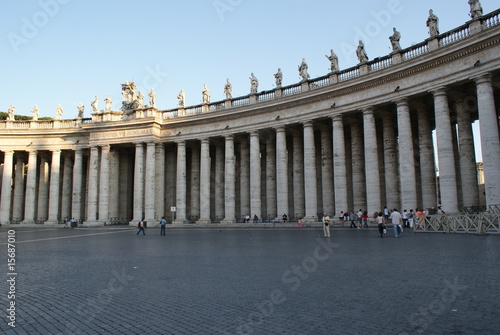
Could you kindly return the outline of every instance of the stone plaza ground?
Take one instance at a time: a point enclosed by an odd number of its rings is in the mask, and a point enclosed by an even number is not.
[[[220,228],[168,229],[165,237],[160,236],[158,228],[148,228],[145,236],[137,236],[134,228],[20,228],[3,226],[0,230],[0,254],[4,263],[0,287],[2,311],[1,334],[360,334],[492,334],[500,332],[498,313],[500,306],[500,237],[450,234],[428,234],[405,231],[401,238],[393,238],[391,229],[383,239],[378,238],[376,229],[352,230],[345,228],[332,229],[332,239],[324,239],[319,228]],[[8,325],[9,292],[12,282],[8,283],[7,248],[9,229],[15,229],[15,328]]]

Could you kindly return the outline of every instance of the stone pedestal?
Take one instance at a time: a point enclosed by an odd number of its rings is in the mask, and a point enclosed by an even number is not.
[[[275,89],[275,98],[279,98],[282,97],[282,91],[281,87],[279,87]]]
[[[259,100],[257,100],[257,95],[255,94],[251,94],[249,98],[250,105],[251,104],[255,103]]]
[[[430,52],[437,50],[439,47],[439,43],[438,39],[434,37],[435,38],[428,39],[427,41],[429,53]]]
[[[402,63],[403,61],[402,55],[401,52],[398,51],[396,52],[391,53],[392,61],[393,65]]]
[[[304,92],[310,91],[309,90],[309,82],[307,81],[302,81],[301,84],[301,91]]]
[[[362,63],[359,67],[359,74],[361,75],[365,75],[369,73],[369,68],[368,64],[364,63]]]
[[[329,83],[330,85],[338,83],[338,73],[336,72],[331,72],[329,75]]]
[[[228,100],[225,100],[224,104],[224,108],[231,108],[232,106],[232,100],[230,99],[226,99]]]
[[[470,21],[469,27],[470,31],[470,34],[473,35],[478,33],[482,31],[483,29],[483,25],[480,19],[475,19],[477,20]]]

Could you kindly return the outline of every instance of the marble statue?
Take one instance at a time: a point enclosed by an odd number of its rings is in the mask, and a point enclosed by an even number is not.
[[[470,15],[472,19],[476,19],[482,16],[483,14],[483,10],[481,4],[479,0],[469,0],[468,2],[470,6]]]
[[[439,26],[439,21],[438,17],[434,14],[432,9],[430,9],[429,12],[429,16],[426,22],[426,24],[429,29],[429,33],[431,37],[433,37],[439,35],[439,29],[438,24]]]
[[[78,111],[77,118],[83,118],[84,116],[84,106],[82,102],[81,101],[79,105],[75,105],[75,107],[76,107]]]
[[[137,108],[143,108],[144,106],[144,100],[145,98],[142,92],[140,91],[138,92],[137,101]]]
[[[399,42],[401,37],[401,36],[400,32],[397,31],[395,27],[393,29],[393,35],[389,37],[392,46],[392,50],[395,51],[401,50],[401,47]]]
[[[283,73],[282,72],[280,68],[278,68],[278,70],[276,74],[274,74],[275,79],[276,83],[276,87],[279,88],[282,86]]]
[[[93,111],[93,113],[97,113],[99,112],[98,109],[98,104],[99,100],[97,95],[94,100],[94,101],[91,102],[91,106]]]
[[[356,52],[356,54],[358,58],[360,63],[364,63],[364,62],[368,61],[368,56],[365,50],[363,42],[360,39]]]
[[[250,79],[251,87],[251,94],[253,94],[257,93],[259,84],[258,80],[252,72],[251,75]]]
[[[55,118],[53,119],[57,120],[60,120],[62,116],[64,111],[63,110],[62,106],[59,104],[58,105],[56,108],[55,113]]]
[[[105,110],[107,113],[111,112],[112,106],[112,100],[109,94],[108,94],[105,100],[104,99],[105,103]]]
[[[178,99],[179,107],[184,108],[185,106],[185,93],[183,89],[182,89],[180,93],[179,93],[177,97]]]
[[[154,108],[156,108],[156,93],[153,88],[152,88],[148,95],[149,97],[149,105]]]
[[[339,71],[338,58],[333,49],[331,49],[331,56],[325,55],[327,59],[329,59],[331,63],[331,69],[330,67],[331,72],[335,72]]]
[[[209,104],[210,102],[210,92],[206,84],[204,84],[204,87],[202,91],[203,99],[203,104]]]
[[[37,121],[39,116],[39,107],[36,105],[35,105],[32,111],[31,111],[33,115],[32,117],[32,121]]]
[[[8,116],[7,120],[12,121],[16,120],[15,119],[15,106],[11,105],[10,106],[8,109]]]
[[[300,78],[301,76],[301,81],[307,81],[309,78],[310,80],[310,75],[308,73],[308,66],[304,58],[303,57],[302,62],[298,68],[299,74]]]
[[[226,84],[224,88],[224,93],[226,97],[227,100],[232,99],[232,83],[231,85],[230,81],[228,77],[227,80]]]
[[[128,113],[132,110],[138,108],[136,89],[134,82],[130,82],[126,81],[126,83],[122,85],[122,95],[124,99],[122,103],[122,105],[121,110]]]

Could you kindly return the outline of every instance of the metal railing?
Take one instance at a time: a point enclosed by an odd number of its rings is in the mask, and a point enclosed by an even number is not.
[[[488,234],[500,234],[500,214],[479,213],[473,214],[463,213],[465,214],[449,215],[440,214],[436,215],[430,215],[423,217],[417,218],[413,228],[414,232],[431,232],[446,233],[460,233],[481,235]]]

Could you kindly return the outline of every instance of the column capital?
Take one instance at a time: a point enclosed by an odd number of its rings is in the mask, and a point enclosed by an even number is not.
[[[338,121],[342,122],[343,120],[343,115],[341,114],[336,115],[332,116],[332,122],[338,122]]]
[[[394,102],[398,107],[401,106],[409,106],[409,102],[408,98],[405,97],[400,99],[394,101]]]
[[[224,137],[227,142],[229,140],[232,141],[234,140],[234,135],[230,134],[231,135],[227,135]]]
[[[285,126],[279,126],[275,128],[275,129],[277,133],[280,132],[284,132],[286,131]]]
[[[186,146],[186,141],[184,140],[179,140],[175,142],[178,146]]]
[[[7,155],[14,155],[14,150],[3,150],[4,154]]]
[[[447,91],[445,87],[443,87],[445,86],[434,89],[430,91],[433,95],[434,97],[439,96],[447,96]]]
[[[210,144],[208,143],[210,142],[209,138],[203,138],[199,141],[202,143]]]
[[[101,147],[100,145],[101,149],[105,149],[110,150],[110,145],[108,144],[104,145],[101,145]]]
[[[255,136],[259,136],[260,135],[258,130],[253,130],[255,131],[252,131],[249,133],[251,137]]]
[[[309,120],[309,121],[302,122],[304,128],[308,127],[312,127],[314,126],[313,122]]]
[[[362,109],[362,111],[363,115],[373,115],[375,112],[373,107],[369,107]]]

